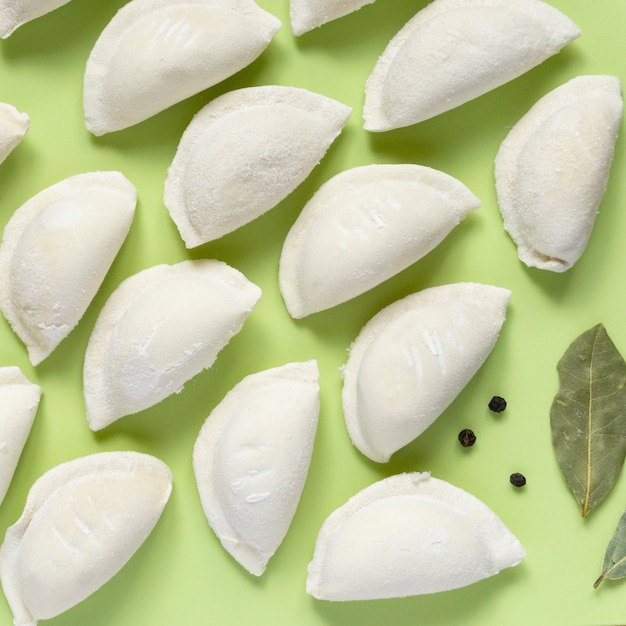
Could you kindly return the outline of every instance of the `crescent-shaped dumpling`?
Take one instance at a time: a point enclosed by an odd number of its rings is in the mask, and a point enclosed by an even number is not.
[[[515,78],[543,62],[581,34],[579,28],[567,17],[555,8],[539,0],[435,0],[415,15],[388,44],[367,81],[363,113],[365,130],[384,131],[414,124],[454,108]]]
[[[349,14],[359,9],[368,4],[372,4],[375,0],[290,0],[290,19],[293,35],[299,36],[320,26]]]
[[[132,126],[197,93],[228,78],[254,61],[266,48],[281,25],[279,20],[259,7],[253,0],[130,0],[114,17],[103,31],[94,46],[86,64],[83,98],[86,128],[93,134],[100,135]]]
[[[30,125],[30,118],[26,113],[20,112],[12,105],[7,103],[0,103],[0,162],[1,164],[18,144],[19,144],[26,134]]]
[[[261,575],[286,534],[296,510],[309,468],[319,411],[318,367],[315,361],[289,364],[247,376],[230,391],[205,421],[194,446],[193,465],[202,506],[210,525],[227,551],[246,569],[254,575]]]
[[[42,391],[41,387],[29,381],[19,368],[14,366],[0,367],[0,504],[2,504],[12,479],[21,454],[31,429],[39,404]]]
[[[241,328],[261,296],[261,290],[238,271],[224,263],[213,260],[201,259],[169,265],[158,265],[139,272],[123,281],[108,299],[98,317],[87,347],[84,364],[84,395],[89,425],[92,430],[99,430],[123,416],[135,413],[154,405],[173,393],[180,391],[185,382],[213,364],[219,352]]]
[[[286,237],[280,260],[279,271],[280,288],[288,310],[296,319],[337,305],[361,294],[401,271],[435,248],[467,214],[480,206],[480,201],[458,180],[444,173],[425,166],[409,164],[374,164],[346,170],[327,181],[308,202]]]
[[[48,13],[68,3],[70,0],[0,0],[0,38],[5,39],[9,37],[16,29],[24,24]]]
[[[345,421],[352,442],[364,455],[377,462],[387,462],[392,454],[415,439],[441,414],[475,374],[494,347],[506,314],[510,293],[507,289],[475,283],[455,283],[426,289],[408,296],[389,305],[372,318],[363,328],[352,345],[344,372],[342,399]]]
[[[559,272],[566,271],[580,258],[587,244],[607,184],[623,111],[620,79],[614,76],[592,75],[577,77],[551,91],[537,102],[511,130],[501,145],[495,160],[495,178],[498,201],[506,229],[517,246],[519,258],[528,266]]]
[[[137,198],[136,189],[121,173],[112,171],[87,173],[70,177],[40,192],[17,209],[6,226],[0,248],[0,307],[15,332],[25,344],[32,364],[37,365],[48,356],[78,323],[101,285],[131,226]]]
[[[195,116],[182,137],[165,182],[164,201],[187,247],[191,248],[220,237],[251,221],[275,206],[298,186],[319,162],[349,119],[351,108],[337,101],[304,89],[280,86],[260,86],[240,89],[224,94],[208,104]]]
[[[76,459],[57,466],[40,477],[31,488],[21,517],[6,533],[0,552],[0,578],[5,595],[13,613],[15,626],[35,626],[38,620],[57,616],[85,599],[115,575],[129,560],[148,536],[157,522],[168,500],[173,485],[170,469],[157,458],[136,452],[104,452]]]
[[[524,547],[488,506],[469,493],[444,481],[432,477],[427,473],[407,473],[392,476],[375,483],[362,490],[329,516],[319,532],[312,561],[308,566],[307,592],[318,599],[334,601],[366,600],[402,597],[439,592],[463,587],[496,574],[503,569],[517,565],[525,556]]]

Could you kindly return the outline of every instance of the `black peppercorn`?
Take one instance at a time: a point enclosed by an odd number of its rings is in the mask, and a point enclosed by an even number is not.
[[[494,412],[500,412],[504,411],[507,405],[506,400],[499,396],[493,396],[488,405],[489,409]]]
[[[523,474],[519,473],[513,473],[510,477],[510,483],[516,487],[521,487],[525,485],[526,483],[526,479]]]
[[[465,447],[473,446],[476,441],[476,437],[474,433],[471,429],[464,429],[459,433],[458,438],[462,446]]]

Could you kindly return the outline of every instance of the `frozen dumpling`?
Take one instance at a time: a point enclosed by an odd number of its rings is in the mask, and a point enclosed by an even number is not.
[[[164,201],[187,247],[191,248],[221,237],[258,217],[276,205],[304,181],[321,159],[347,122],[352,109],[337,101],[304,89],[280,86],[261,86],[240,89],[225,94],[208,103],[194,118],[183,134],[165,183]]]
[[[80,174],[66,179],[40,192],[17,209],[6,226],[0,248],[0,307],[15,332],[25,344],[32,364],[37,365],[47,357],[78,323],[101,285],[131,226],[137,198],[136,189],[121,173],[112,171]]]
[[[207,418],[194,445],[193,465],[202,506],[209,522],[225,549],[245,568],[254,575],[261,575],[287,532],[296,510],[309,468],[319,411],[318,369],[315,360],[301,363],[292,363],[247,376],[233,388]]]
[[[0,163],[2,163],[12,151],[21,141],[29,130],[30,124],[30,118],[26,113],[20,112],[12,105],[5,103],[0,103]]]
[[[68,3],[70,0],[0,0],[0,38],[5,39],[9,37],[16,29],[26,23],[44,15]]]
[[[97,136],[132,126],[197,93],[224,80],[247,66],[264,51],[281,25],[279,20],[259,7],[253,0],[132,0],[119,10],[98,38],[88,59],[85,72],[83,97],[86,128]]]
[[[129,560],[152,531],[168,500],[173,485],[170,469],[155,457],[135,452],[103,452],[66,462],[48,471],[35,482],[30,491],[21,518],[6,533],[0,552],[0,578],[5,595],[13,613],[15,626],[35,626],[39,620],[55,617],[77,604],[93,593],[117,573]]]
[[[21,454],[31,429],[39,404],[42,391],[39,386],[29,381],[17,366],[0,367],[0,505],[4,499],[12,479]]]
[[[519,258],[527,265],[556,272],[566,271],[580,258],[587,244],[606,187],[623,112],[620,78],[613,76],[591,75],[577,77],[558,87],[539,100],[511,130],[501,145],[495,160],[495,178],[498,201],[506,229],[517,246]]]
[[[427,473],[407,473],[386,478],[362,490],[329,516],[319,532],[312,561],[308,566],[307,592],[318,599],[336,601],[363,600],[403,597],[445,591],[465,586],[496,574],[503,569],[517,565],[526,556],[523,546],[489,507],[469,493],[444,481],[432,477]]]
[[[290,18],[293,34],[299,36],[320,26],[334,20],[349,14],[359,9],[368,4],[372,4],[375,0],[290,0]]]
[[[416,438],[442,413],[471,379],[493,349],[505,319],[510,293],[507,289],[475,283],[457,283],[425,289],[395,302],[383,309],[365,325],[351,347],[344,373],[342,399],[345,421],[352,442],[364,455],[377,462],[387,462],[392,454]]]
[[[109,298],[100,312],[87,347],[84,364],[84,394],[89,425],[92,430],[99,430],[123,416],[133,414],[156,404],[170,395],[181,390],[185,382],[214,363],[218,353],[241,328],[261,296],[261,290],[238,271],[224,263],[213,260],[201,259],[184,261],[173,265],[158,265],[139,272],[123,281]]]
[[[414,164],[374,164],[346,170],[327,181],[308,202],[286,237],[280,260],[279,271],[280,288],[288,310],[295,319],[338,305],[361,294],[401,271],[435,248],[467,214],[480,206],[480,201],[458,180],[438,170]]]
[[[367,81],[363,114],[366,131],[383,131],[408,126],[443,113],[485,93],[519,76],[558,52],[565,45],[581,35],[580,30],[571,20],[555,8],[539,0],[436,0],[417,13],[391,40]]]

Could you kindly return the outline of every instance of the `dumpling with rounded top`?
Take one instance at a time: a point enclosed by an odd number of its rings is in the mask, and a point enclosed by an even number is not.
[[[7,492],[16,469],[18,462],[34,421],[40,401],[42,391],[41,387],[28,380],[19,367],[14,366],[0,367],[0,503],[1,505]]]
[[[281,25],[279,20],[261,8],[252,0],[130,0],[113,18],[101,33],[90,54],[85,68],[83,101],[86,128],[96,136],[132,126],[224,80],[250,64],[266,49]]]
[[[615,76],[589,75],[577,77],[561,85],[544,96],[518,121],[501,144],[495,160],[495,178],[498,201],[505,228],[517,246],[518,256],[528,266],[562,273],[575,264],[586,248],[608,180],[623,112],[620,78]]]
[[[181,389],[188,380],[213,364],[218,354],[241,328],[261,296],[261,290],[236,269],[216,260],[201,259],[184,261],[173,265],[157,265],[141,271],[124,280],[111,295],[100,312],[87,346],[83,370],[84,396],[89,426],[94,431],[102,429],[121,417],[133,414],[152,406]]]
[[[6,103],[0,103],[0,163],[2,163],[13,150],[21,141],[29,130],[30,124],[30,117],[25,113],[18,111],[13,105]]]
[[[203,509],[210,525],[227,551],[250,573],[259,576],[285,537],[297,508],[308,472],[319,413],[319,375],[316,361],[293,363],[249,375],[236,385],[212,412],[203,425],[195,444],[193,454],[193,466]]]
[[[98,290],[127,235],[133,219],[137,197],[136,189],[120,172],[109,171],[84,173],[67,178],[38,193],[17,209],[5,227],[0,253],[0,307],[15,332],[25,344],[32,364],[37,365],[49,355],[79,322]]]
[[[136,452],[102,452],[83,457],[58,465],[41,476],[31,487],[22,516],[7,530],[0,552],[0,578],[5,595],[13,613],[15,626],[35,626],[39,620],[53,618],[74,606],[96,591],[119,571],[141,546],[156,524],[169,498],[172,486],[172,476],[168,467],[156,457]]]
[[[364,326],[351,346],[344,374],[342,401],[347,430],[354,445],[367,457],[377,462],[387,462],[392,454],[412,441],[437,419],[471,379],[494,348],[504,321],[511,292],[507,289],[476,283],[455,283],[425,289],[392,303],[377,314]]]
[[[229,92],[213,100],[197,113],[183,134],[165,182],[164,201],[187,247],[191,248],[216,239],[235,230],[271,209],[303,182],[322,158],[347,122],[351,112],[350,107],[328,97],[300,88],[271,85],[243,88]]]
[[[557,9],[539,0],[434,0],[411,19],[392,39],[380,57],[367,81],[363,113],[365,130],[378,132],[408,126],[433,117],[467,102],[523,74],[558,52],[568,43],[580,36],[581,31],[570,19]]]
[[[290,18],[293,35],[299,36],[329,22],[337,19],[356,11],[366,5],[371,4],[376,0],[290,0]]]
[[[312,560],[309,564],[306,588],[309,594],[320,600],[341,601],[383,599],[434,593],[463,587],[494,575],[521,562],[525,556],[525,550],[519,541],[488,506],[469,493],[445,481],[431,477],[429,473],[407,473],[388,477],[363,489],[330,515],[319,532]]]
[[[15,30],[24,24],[42,16],[68,3],[70,0],[0,0],[0,38],[5,39],[9,37]]]
[[[279,268],[279,284],[287,309],[295,319],[338,305],[367,291],[406,268],[435,248],[468,213],[480,206],[480,201],[460,181],[438,170],[414,164],[373,164],[345,170],[327,181],[307,203],[286,237],[281,254]]]

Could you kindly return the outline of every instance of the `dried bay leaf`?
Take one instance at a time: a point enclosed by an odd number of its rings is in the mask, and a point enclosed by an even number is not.
[[[557,364],[560,382],[560,388],[554,399],[550,413],[550,417],[553,445],[558,463],[566,483],[573,493],[584,517],[607,496],[617,479],[626,455],[626,363],[608,335],[603,325],[598,324],[575,339]]]
[[[613,580],[626,577],[626,511],[624,511],[619,521],[615,532],[609,543],[605,552],[601,575],[600,575],[593,585],[596,589],[602,581],[606,579]]]

